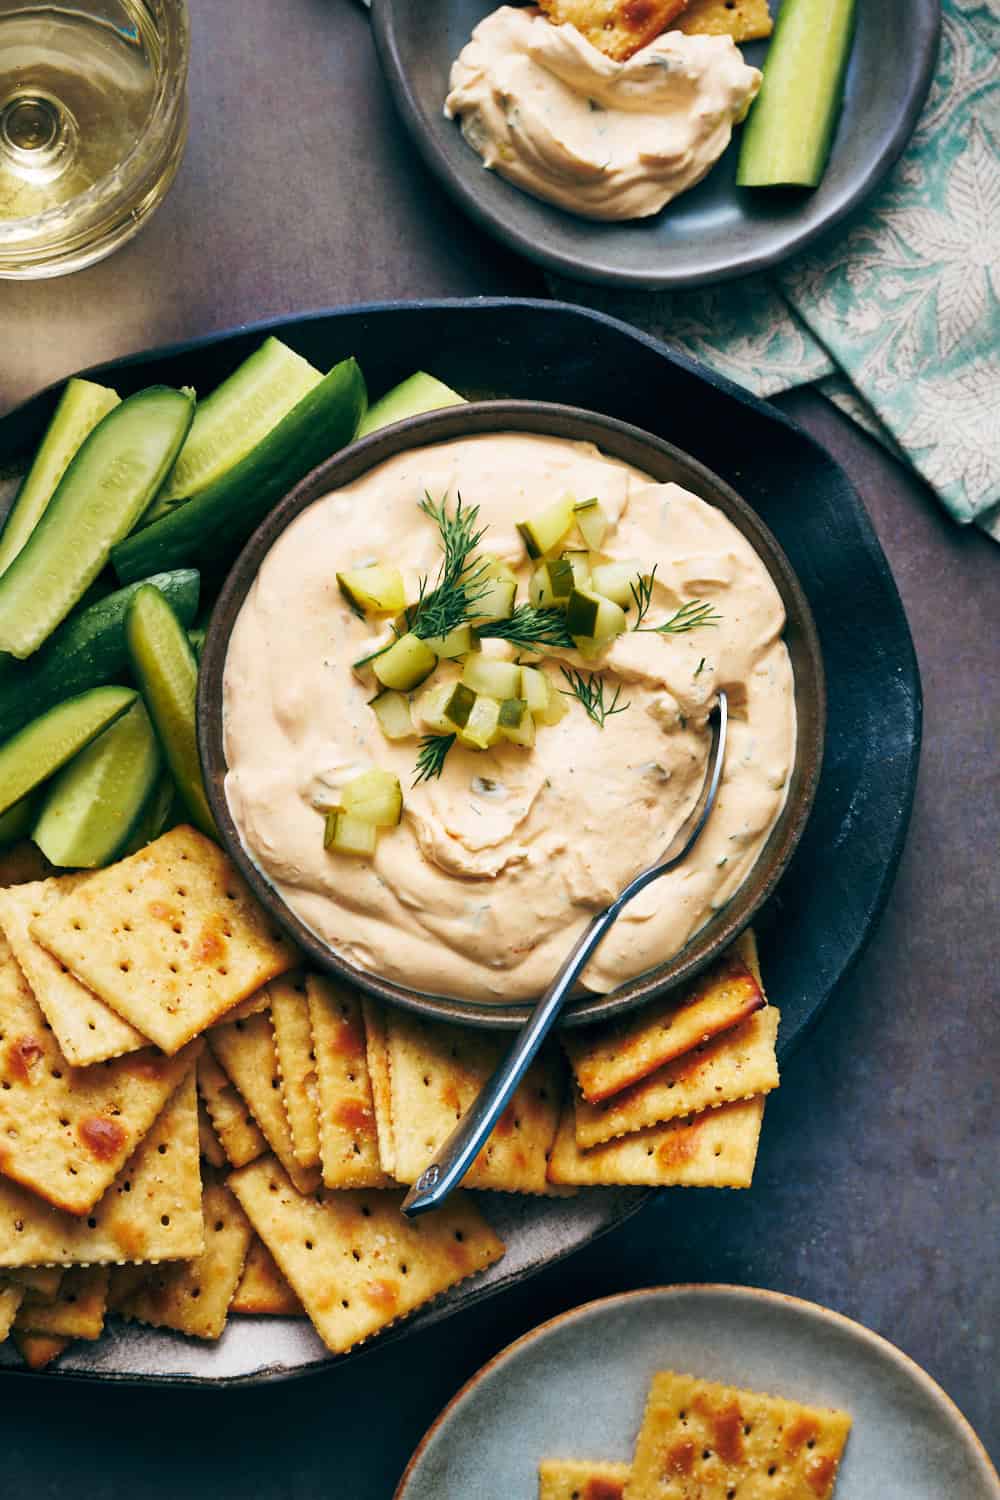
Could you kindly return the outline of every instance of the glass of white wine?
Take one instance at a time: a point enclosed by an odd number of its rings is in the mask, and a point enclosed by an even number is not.
[[[185,0],[0,0],[0,278],[37,278],[72,272],[103,258],[134,235],[165,196],[179,165],[186,139],[189,26]]]

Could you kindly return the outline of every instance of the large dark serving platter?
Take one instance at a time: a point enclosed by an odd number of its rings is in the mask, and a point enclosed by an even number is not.
[[[616,320],[562,304],[500,299],[359,307],[271,323],[104,365],[92,372],[126,393],[158,380],[210,390],[271,331],[323,368],[351,353],[358,355],[374,396],[417,367],[427,368],[467,396],[532,398],[577,405],[629,421],[675,444],[716,471],[756,509],[784,548],[814,612],[827,673],[828,725],[823,771],[810,821],[788,872],[757,922],[765,980],[782,1013],[780,1052],[786,1060],[857,958],[885,905],[903,844],[915,785],[921,726],[921,691],[912,641],[896,588],[866,512],[843,472],[814,440],[769,406]],[[71,1348],[54,1375],[143,1380],[225,1382],[286,1376],[331,1362],[309,1327],[291,1321],[235,1318],[219,1346],[203,1346],[176,1335],[113,1323],[101,1342]],[[381,1340],[398,1338],[466,1306],[579,1247],[636,1209],[647,1194],[634,1190],[601,1190],[539,1204],[500,1194],[483,1194],[485,1211],[509,1245],[505,1259]],[[59,392],[44,392],[0,421],[0,475],[17,473],[43,431]],[[0,1346],[0,1366],[16,1363]]]

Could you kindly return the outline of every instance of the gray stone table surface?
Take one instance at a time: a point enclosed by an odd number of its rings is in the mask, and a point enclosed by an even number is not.
[[[9,1375],[0,1380],[1,1494],[59,1500],[173,1500],[177,1495],[295,1499],[323,1495],[388,1500],[409,1453],[440,1407],[484,1360],[529,1327],[579,1302],[622,1289],[675,1281],[728,1281],[776,1288],[830,1305],[883,1333],[928,1368],[975,1423],[995,1460],[999,1457],[1000,1215],[995,1077],[1000,1061],[999,831],[995,743],[1000,722],[1000,561],[995,544],[949,523],[920,484],[818,397],[802,392],[781,403],[835,453],[864,497],[894,570],[914,632],[926,695],[925,745],[911,832],[889,908],[867,952],[797,1056],[769,1106],[755,1187],[747,1194],[665,1194],[620,1230],[505,1296],[405,1342],[301,1383],[222,1393],[96,1388]],[[65,281],[0,286],[0,411],[67,371],[101,359],[243,321],[356,300],[541,291],[533,272],[485,242],[436,191],[408,149],[385,98],[362,13],[343,0],[193,0],[192,139],[174,191],[144,234],[109,262]]]

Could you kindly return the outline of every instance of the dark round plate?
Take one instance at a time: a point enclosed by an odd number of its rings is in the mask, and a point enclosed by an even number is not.
[[[552,271],[586,281],[651,288],[674,288],[707,284],[776,264],[842,218],[875,187],[902,151],[914,127],[929,87],[936,55],[940,20],[940,0],[863,0],[857,7],[857,32],[847,75],[845,102],[827,172],[816,191],[737,189],[735,142],[703,182],[650,220],[619,224],[591,223],[533,198],[482,167],[480,158],[465,144],[457,124],[442,116],[450,66],[477,23],[497,6],[495,0],[372,0],[374,33],[383,69],[399,112],[425,162],[461,206],[490,233]],[[743,48],[747,61],[761,66],[768,43],[754,43]]]
[[[505,1349],[472,1377],[436,1420],[419,1445],[396,1492],[395,1500],[498,1500],[535,1493],[540,1459],[571,1456],[629,1462],[653,1374],[666,1369],[850,1413],[853,1424],[836,1483],[836,1500],[1000,1500],[1000,1479],[976,1434],[951,1400],[926,1372],[880,1335],[827,1308],[773,1291],[731,1286],[696,1285],[645,1289],[588,1303],[539,1326]]]
[[[239,556],[218,598],[202,656],[198,688],[199,743],[207,793],[224,844],[258,898],[314,962],[380,998],[438,1019],[491,1028],[517,1028],[529,1017],[531,1006],[477,1003],[415,991],[364,970],[317,936],[292,910],[248,854],[229,808],[223,784],[228,770],[224,749],[223,682],[229,639],[244,602],[269,552],[289,525],[323,496],[352,482],[399,452],[472,435],[514,431],[593,443],[608,456],[635,467],[660,482],[677,482],[721,510],[745,537],[763,561],[781,597],[786,615],[785,637],[794,672],[797,719],[796,757],[785,806],[757,863],[735,895],[671,960],[609,992],[572,1002],[561,1019],[564,1025],[585,1024],[622,1014],[695,976],[726,949],[771,895],[788,866],[807,821],[819,779],[825,727],[825,684],[819,644],[809,605],[779,544],[751,507],[715,473],[674,446],[627,423],[563,404],[496,401],[453,407],[415,417],[379,431],[320,465],[270,512]]]
[[[826,670],[828,717],[824,763],[812,814],[784,880],[755,921],[766,985],[782,1012],[778,1051],[783,1063],[823,1009],[873,932],[891,888],[908,823],[916,779],[921,723],[920,682],[909,629],[891,574],[865,509],[839,466],[810,436],[768,405],[618,321],[568,305],[521,298],[360,306],[277,320],[114,361],[86,372],[126,395],[156,381],[211,390],[272,332],[320,368],[356,353],[374,398],[421,365],[470,397],[507,396],[572,404],[618,417],[677,444],[736,488],[774,533],[793,567],[813,611]],[[127,1335],[73,1346],[49,1377],[223,1384],[280,1377],[330,1365],[332,1358],[309,1328],[294,1319],[234,1319],[219,1345],[206,1345],[166,1331],[132,1326]],[[505,1258],[347,1359],[423,1328],[522,1279],[623,1221],[647,1196],[642,1190],[606,1189],[566,1199],[534,1200],[492,1193],[487,1214],[508,1247]],[[36,445],[61,394],[62,382],[0,419],[0,514]],[[0,1348],[0,1369],[18,1364],[9,1344]]]

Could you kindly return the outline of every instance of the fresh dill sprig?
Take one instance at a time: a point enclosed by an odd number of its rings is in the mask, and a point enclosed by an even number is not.
[[[651,605],[656,570],[655,566],[647,577],[639,576],[629,585],[637,610],[637,617],[632,629],[636,632],[667,634],[680,634],[703,626],[714,627],[721,623],[722,616],[715,612],[711,603],[698,600],[689,601],[678,608],[672,616],[658,626],[644,626],[643,621]]]
[[[586,677],[579,671],[562,666],[562,674],[570,685],[568,689],[558,691],[563,695],[576,697],[592,720],[603,728],[606,718],[615,714],[623,712],[630,706],[629,702],[619,705],[621,684],[617,685],[609,703],[605,703],[604,694],[605,683],[599,674],[591,673]]]
[[[445,760],[456,739],[455,734],[425,736],[421,739],[419,752],[415,768],[416,772],[412,785],[415,786],[422,781],[438,778],[442,773]]]
[[[575,644],[566,627],[563,612],[552,608],[539,608],[529,604],[522,603],[515,608],[509,617],[484,623],[477,627],[477,634],[482,638],[502,639],[510,642],[516,646],[537,652],[544,646],[572,649]]]
[[[427,492],[419,508],[438,528],[444,555],[434,587],[428,593],[428,578],[420,579],[418,602],[408,611],[410,630],[422,639],[446,635],[466,622],[472,612],[472,607],[488,586],[485,562],[475,563],[471,557],[488,528],[476,528],[479,506],[463,507],[460,495],[453,513],[448,513],[446,500],[436,503]]]

